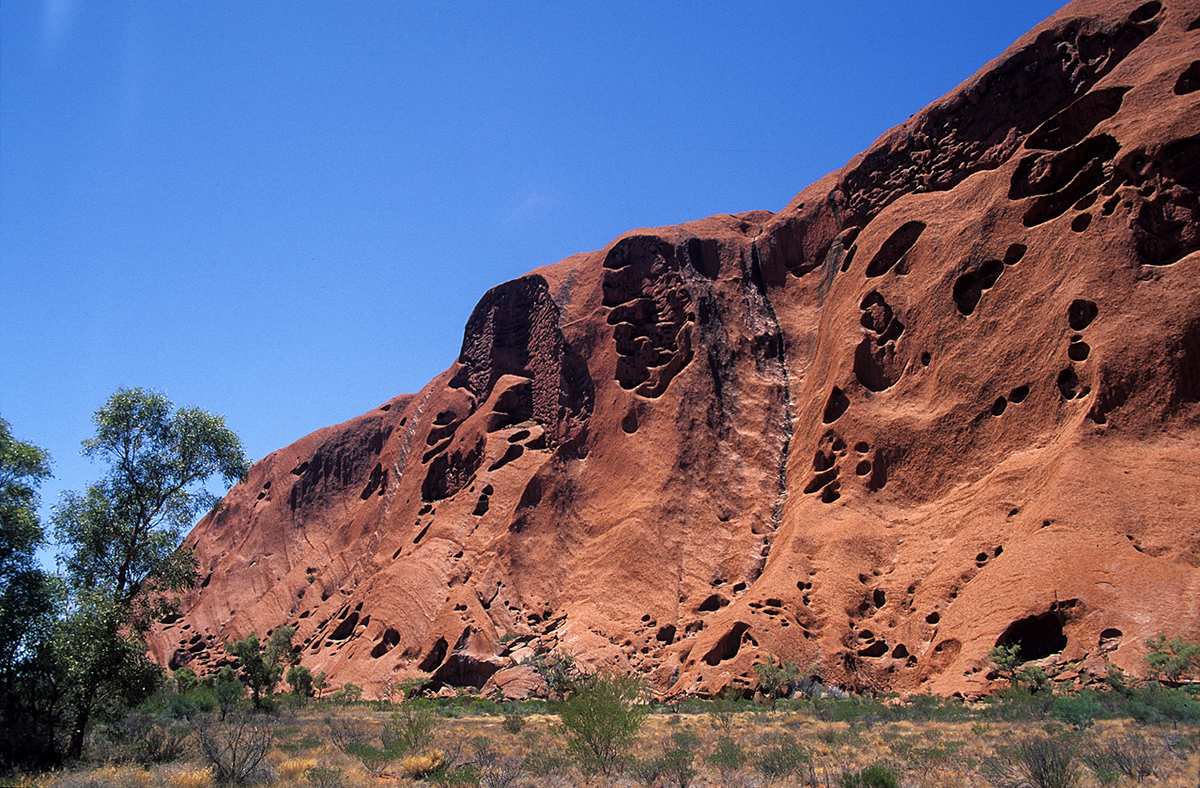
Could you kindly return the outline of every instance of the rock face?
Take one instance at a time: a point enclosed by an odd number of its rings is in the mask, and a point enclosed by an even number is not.
[[[154,634],[151,652],[165,665],[210,668],[225,659],[220,642],[287,624],[297,626],[303,664],[376,694],[405,676],[453,686],[529,685],[531,678],[511,669],[523,656],[561,647],[596,667],[642,672],[665,695],[753,684],[753,663],[777,654],[850,688],[973,693],[989,689],[987,650],[1012,641],[1064,679],[1103,676],[1107,662],[1140,673],[1144,637],[1157,633],[1200,638],[1200,63],[1200,3],[1081,0],[1064,8],[951,93],[879,139],[871,149],[802,192],[781,213],[753,212],[628,233],[598,252],[577,255],[488,291],[468,321],[459,360],[417,394],[403,395],[350,422],[316,432],[265,458],[190,535],[205,581]]]

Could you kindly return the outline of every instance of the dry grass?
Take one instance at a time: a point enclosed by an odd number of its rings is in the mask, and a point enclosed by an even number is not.
[[[699,773],[692,786],[711,788],[724,785],[717,771],[703,760],[721,735],[731,735],[752,758],[732,782],[751,787],[766,784],[753,770],[753,758],[786,737],[798,743],[811,758],[802,774],[772,783],[776,786],[835,786],[844,770],[859,770],[876,763],[888,765],[906,788],[986,788],[982,765],[1017,740],[1032,736],[1077,737],[1081,755],[1090,747],[1119,741],[1131,734],[1141,735],[1154,746],[1156,774],[1141,784],[1169,788],[1195,788],[1200,771],[1200,732],[1194,728],[1138,725],[1127,721],[1101,721],[1081,735],[1052,722],[892,722],[871,724],[825,721],[799,711],[757,711],[736,713],[727,729],[718,728],[707,714],[653,714],[648,718],[632,754],[644,760],[661,754],[674,733],[690,729],[701,739],[695,766]],[[439,717],[433,750],[389,764],[373,777],[358,759],[332,746],[323,718],[331,714],[351,717],[375,737],[389,714],[364,707],[345,708],[316,707],[279,719],[271,761],[276,788],[375,788],[424,785],[440,764],[490,766],[480,784],[487,785],[500,773],[499,765],[526,764],[511,788],[559,788],[586,784],[563,755],[564,741],[555,715],[529,715],[519,734],[506,731],[500,716]],[[106,765],[46,775],[22,785],[34,788],[213,788],[212,774],[192,747],[182,762],[152,769],[123,765]],[[1132,779],[1118,775],[1115,782],[1104,783],[1089,768],[1080,768],[1079,788],[1136,785]],[[629,775],[614,781],[619,786],[636,785]]]

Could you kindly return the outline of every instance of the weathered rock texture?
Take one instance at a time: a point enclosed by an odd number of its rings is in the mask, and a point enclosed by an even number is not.
[[[626,234],[599,252],[577,255],[490,290],[470,317],[457,363],[422,390],[270,454],[190,536],[205,582],[153,636],[153,652],[164,665],[209,668],[225,659],[220,642],[286,624],[297,626],[303,664],[376,693],[400,678],[423,675],[436,686],[501,685],[529,691],[533,677],[506,669],[535,651],[562,647],[595,666],[642,672],[664,693],[706,692],[753,679],[752,665],[774,653],[852,688],[972,692],[988,690],[988,648],[1015,641],[1064,680],[1102,675],[1107,661],[1139,673],[1146,635],[1200,633],[1200,3],[1080,0],[1032,31],[956,90],[880,138],[870,150],[799,194],[781,213],[753,212]]]

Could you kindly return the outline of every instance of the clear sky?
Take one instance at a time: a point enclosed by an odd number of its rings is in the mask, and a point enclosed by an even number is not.
[[[623,231],[754,209],[781,210],[799,190],[869,146],[878,136],[964,80],[1061,5],[1055,0],[895,2],[591,2],[587,3],[3,0],[0,13],[0,410],[17,437],[50,450],[57,478],[42,487],[45,511],[63,489],[81,489],[102,471],[77,455],[94,411],[119,387],[149,387],[227,417],[255,460],[314,430],[359,415],[399,393],[416,391],[455,359],[469,311],[489,287],[576,252],[598,249]]]

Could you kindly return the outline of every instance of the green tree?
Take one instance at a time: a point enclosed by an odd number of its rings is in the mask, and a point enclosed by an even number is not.
[[[36,549],[45,542],[44,532],[37,514],[39,484],[50,475],[50,459],[45,450],[12,438],[9,423],[0,418],[0,729],[7,733],[0,737],[0,770],[19,764],[38,767],[51,765],[58,759],[54,735],[59,709],[58,671],[51,657],[53,642],[51,635],[59,608],[59,590],[53,578],[37,566]]]
[[[777,662],[772,658],[767,661],[755,664],[752,668],[758,677],[759,690],[770,702],[773,709],[776,699],[789,694],[794,683],[800,679],[800,671],[796,663],[784,660]]]
[[[74,718],[68,755],[79,756],[92,714],[142,700],[152,671],[139,640],[152,621],[177,607],[177,593],[194,585],[197,578],[193,553],[179,547],[181,535],[199,513],[215,505],[218,499],[204,485],[215,476],[228,485],[244,477],[248,467],[240,441],[220,417],[196,408],[176,408],[163,394],[139,389],[120,389],[94,414],[95,436],[83,442],[83,454],[106,465],[105,476],[81,493],[68,493],[54,512],[54,537],[66,552],[60,560],[71,592],[71,608],[59,637],[67,663],[69,701]]]
[[[314,683],[313,676],[308,668],[301,665],[294,665],[288,671],[285,678],[291,687],[294,694],[303,701],[312,696],[314,692]]]
[[[1200,673],[1200,643],[1190,643],[1177,636],[1169,641],[1162,633],[1143,641],[1149,653],[1145,657],[1149,676],[1163,683],[1178,684],[1186,677]]]
[[[606,777],[620,771],[629,755],[629,750],[645,720],[649,707],[642,702],[645,689],[639,678],[628,676],[607,677],[595,675],[577,687],[569,699],[563,702],[560,711],[560,718],[567,735],[568,750],[576,759],[582,771],[589,774],[598,772]]]
[[[221,722],[225,720],[229,712],[234,711],[245,694],[245,686],[237,679],[236,674],[232,667],[226,665],[219,670],[215,679],[214,691],[220,711]]]
[[[295,627],[276,627],[267,645],[261,644],[256,634],[251,633],[242,640],[226,644],[226,650],[238,659],[243,679],[250,691],[253,705],[257,710],[264,707],[264,695],[269,698],[284,674],[284,665],[292,663],[293,651],[292,641],[295,634]]]

